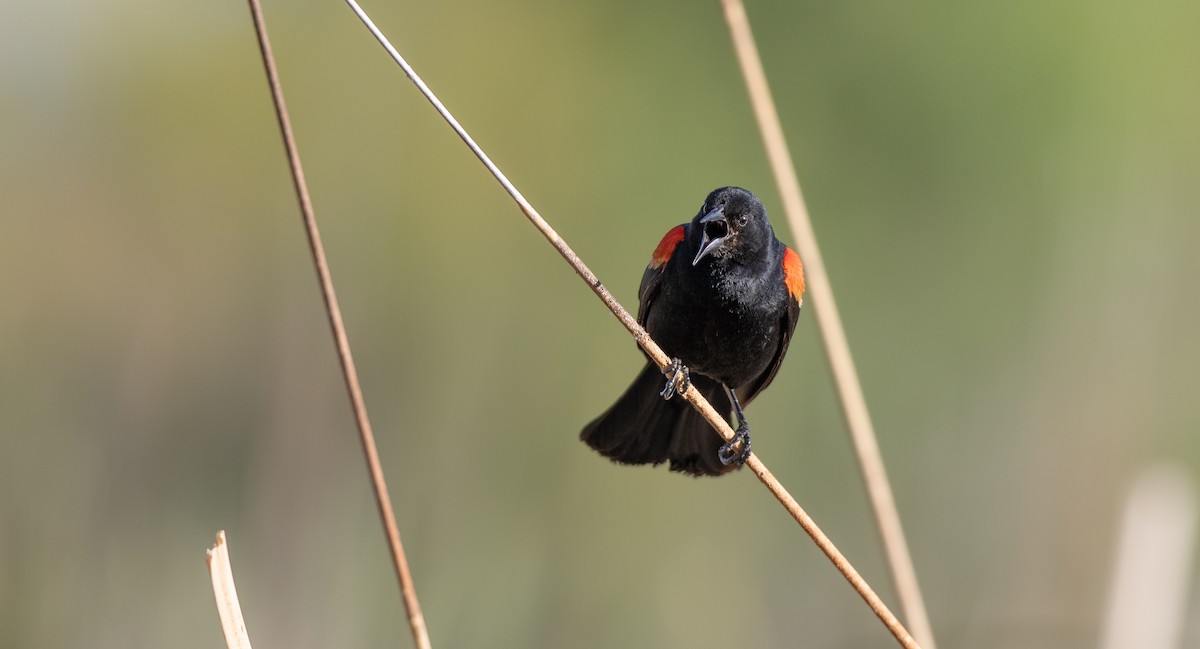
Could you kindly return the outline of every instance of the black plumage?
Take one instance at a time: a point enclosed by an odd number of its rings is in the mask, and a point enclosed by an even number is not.
[[[672,228],[658,245],[643,276],[639,292],[638,319],[664,351],[688,369],[691,383],[722,413],[728,415],[732,409],[738,422],[738,439],[727,445],[692,406],[681,398],[662,399],[663,372],[649,362],[615,404],[585,427],[580,437],[598,452],[621,464],[670,463],[670,470],[696,475],[719,475],[741,465],[749,453],[749,429],[741,412],[774,378],[784,357],[798,317],[804,285],[802,264],[796,254],[776,238],[761,201],[742,188],[727,187],[714,190],[691,222]]]

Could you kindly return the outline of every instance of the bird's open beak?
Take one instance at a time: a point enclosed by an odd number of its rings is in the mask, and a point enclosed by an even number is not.
[[[702,229],[702,237],[699,251],[693,262],[693,267],[704,257],[719,249],[724,244],[729,232],[728,223],[723,212],[723,207],[717,207],[709,212],[698,221]]]

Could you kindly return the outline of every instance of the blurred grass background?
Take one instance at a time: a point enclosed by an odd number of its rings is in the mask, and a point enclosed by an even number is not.
[[[941,647],[1093,647],[1097,641],[1120,501],[1135,472],[1164,460],[1200,469],[1200,305],[1195,298],[1200,236],[1200,5],[1182,0],[1016,3],[752,3],[748,7],[841,306]],[[404,646],[409,642],[303,238],[246,8],[242,3],[73,2],[10,5],[0,28],[0,516],[0,629],[8,647],[221,647],[203,556],[217,528],[226,528],[251,635],[261,647]],[[534,231],[340,2],[266,3],[268,23],[421,600],[436,647],[891,646],[881,626],[750,474],[696,481],[663,470],[611,466],[577,442],[577,429],[617,397],[643,361],[628,337]],[[628,307],[653,244],[716,186],[735,183],[757,191],[788,235],[716,3],[486,3],[455,1],[365,6],[459,119]],[[751,409],[756,450],[888,601],[895,602],[810,314],[806,314],[777,382]],[[1192,604],[1187,646],[1200,643],[1200,604]]]

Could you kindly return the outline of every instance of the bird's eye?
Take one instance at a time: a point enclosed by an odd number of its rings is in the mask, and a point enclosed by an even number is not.
[[[738,227],[743,227],[747,224],[749,219],[747,215],[743,214],[736,217],[735,221]]]

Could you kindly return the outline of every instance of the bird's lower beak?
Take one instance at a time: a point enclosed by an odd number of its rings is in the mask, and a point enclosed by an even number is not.
[[[709,212],[697,222],[702,226],[702,237],[699,251],[693,262],[693,267],[702,259],[720,248],[724,244],[729,232],[728,223],[723,213],[723,207],[717,207]]]

